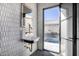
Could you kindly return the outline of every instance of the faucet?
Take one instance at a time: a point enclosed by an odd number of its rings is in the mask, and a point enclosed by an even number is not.
[[[30,24],[28,24],[29,26],[29,33],[30,35],[31,31],[32,28]]]

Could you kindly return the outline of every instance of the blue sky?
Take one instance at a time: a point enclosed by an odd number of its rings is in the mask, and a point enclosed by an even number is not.
[[[32,16],[32,13],[28,13],[29,16]]]
[[[53,7],[55,8],[45,9],[44,12],[44,20],[47,21],[51,21],[54,20],[52,21],[59,20],[59,14],[60,16],[59,7]]]

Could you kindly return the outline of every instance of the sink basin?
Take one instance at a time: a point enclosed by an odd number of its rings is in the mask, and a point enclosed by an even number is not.
[[[20,39],[23,41],[27,43],[31,43],[31,44],[36,42],[39,41],[40,38],[38,37],[28,37],[30,38],[26,38]]]

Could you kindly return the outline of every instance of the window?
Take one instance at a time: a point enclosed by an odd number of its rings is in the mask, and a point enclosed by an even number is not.
[[[45,9],[44,10],[44,49],[50,51],[59,52],[59,17],[60,15],[59,6],[55,7],[53,9],[53,7]]]

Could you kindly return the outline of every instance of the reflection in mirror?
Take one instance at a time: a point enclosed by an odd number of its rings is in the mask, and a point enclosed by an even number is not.
[[[23,31],[23,36],[27,36],[31,35],[32,37],[33,33],[33,29],[32,20],[32,10],[23,5],[23,27],[22,25]]]
[[[25,23],[24,27],[26,31],[25,33],[28,34],[28,33],[31,34],[32,32],[33,27],[32,24],[32,13],[28,13],[26,14],[25,15]]]

